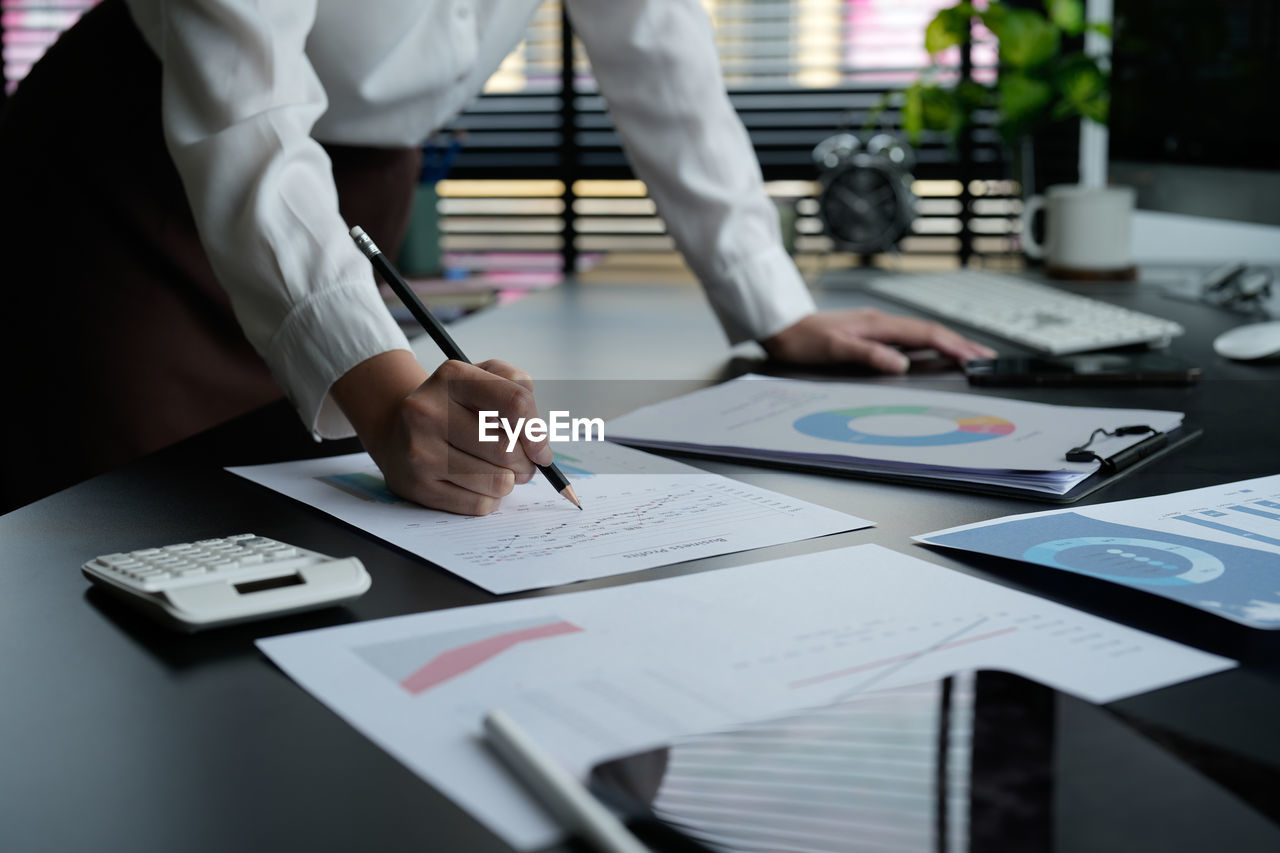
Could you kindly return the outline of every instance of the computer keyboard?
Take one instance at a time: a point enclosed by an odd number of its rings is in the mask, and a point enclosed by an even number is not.
[[[948,322],[962,324],[1048,355],[1062,355],[1136,344],[1162,345],[1185,330],[1177,323],[1004,274],[967,269],[935,274],[898,275],[873,279],[866,286],[871,293],[926,311]]]

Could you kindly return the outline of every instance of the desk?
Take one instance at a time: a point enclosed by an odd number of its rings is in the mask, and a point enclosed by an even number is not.
[[[493,600],[488,594],[295,503],[220,471],[220,467],[351,451],[353,443],[313,444],[286,407],[278,404],[0,518],[0,849],[65,851],[502,850],[499,841],[266,663],[251,643],[258,636]],[[653,570],[644,577],[666,576],[872,541],[960,570],[996,579],[1128,624],[1246,661],[1246,668],[1118,703],[1126,710],[1280,766],[1280,636],[1247,629],[1163,600],[1061,573],[1026,586],[1007,570],[911,546],[908,535],[1041,506],[1035,503],[719,463],[697,463],[732,477],[875,519],[875,529]],[[97,554],[251,530],[328,553],[359,556],[375,578],[370,593],[346,607],[188,637],[153,627],[90,589],[77,567]],[[459,343],[478,358],[500,356],[546,378],[665,378],[707,382],[754,365],[759,352],[749,347],[729,354],[709,309],[694,289],[569,286],[468,318],[454,327]],[[1094,293],[1183,322],[1190,333],[1173,348],[1207,370],[1200,388],[1040,391],[1034,396],[1049,401],[1179,408],[1207,429],[1200,441],[1092,498],[1110,500],[1212,484],[1280,470],[1275,424],[1280,421],[1279,368],[1227,363],[1211,353],[1209,340],[1237,319],[1125,285]],[[844,291],[819,294],[825,308],[869,303],[867,296]],[[574,586],[613,585],[637,579],[629,575]],[[955,388],[957,378],[942,376],[927,382]],[[424,359],[438,359],[424,343]]]

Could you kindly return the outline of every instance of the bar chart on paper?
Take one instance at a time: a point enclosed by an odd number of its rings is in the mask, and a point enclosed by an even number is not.
[[[1009,517],[916,537],[927,543],[1009,558],[1099,578],[1159,595],[1256,628],[1280,629],[1280,476],[1061,512]]]
[[[1255,500],[1242,501],[1212,509],[1206,509],[1171,516],[1174,520],[1206,529],[1228,534],[1250,542],[1259,543],[1280,547],[1280,500],[1259,498]]]
[[[546,587],[864,528],[871,522],[632,449],[601,443],[574,445],[572,454],[557,453],[559,463],[572,479],[584,509],[577,510],[554,493],[540,478],[516,487],[493,513],[478,518],[427,509],[397,497],[387,489],[373,460],[365,454],[229,469],[234,473],[317,508],[442,567],[496,594]]]

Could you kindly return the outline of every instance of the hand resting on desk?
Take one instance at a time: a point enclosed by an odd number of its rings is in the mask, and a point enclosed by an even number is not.
[[[534,463],[550,465],[554,456],[545,440],[533,442],[523,435],[514,450],[507,453],[505,442],[480,443],[477,412],[488,409],[511,421],[538,416],[529,375],[504,362],[492,360],[476,366],[448,360],[429,375],[410,352],[398,350],[380,354],[359,364],[333,384],[332,394],[356,430],[364,446],[381,469],[391,491],[425,506],[468,515],[484,515],[492,512],[516,484],[528,482],[536,471]]]
[[[904,373],[911,362],[895,345],[910,348],[932,348],[958,361],[993,357],[997,354],[987,347],[967,339],[938,323],[907,316],[888,314],[872,308],[813,313],[761,343],[771,358],[796,364],[864,363],[884,373]]]
[[[525,434],[512,452],[507,452],[504,443],[480,443],[478,411],[496,411],[509,421],[538,417],[529,374],[496,359],[477,366],[449,360],[430,375],[408,351],[390,351],[362,362],[333,384],[332,393],[384,475],[391,491],[425,506],[470,515],[490,514],[517,483],[529,482],[536,470],[533,464],[550,465],[554,457],[546,441],[532,441]],[[910,361],[894,345],[918,349],[928,347],[957,360],[994,356],[994,352],[934,322],[865,309],[813,313],[762,343],[772,358],[798,364],[864,363],[886,373],[904,373]]]

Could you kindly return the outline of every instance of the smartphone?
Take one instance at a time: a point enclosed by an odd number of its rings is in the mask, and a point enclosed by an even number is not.
[[[1099,353],[1057,357],[1018,356],[971,360],[964,363],[964,371],[970,384],[996,386],[1145,384],[1150,385],[1188,385],[1199,380],[1202,372],[1199,367],[1165,354],[1153,353]]]

